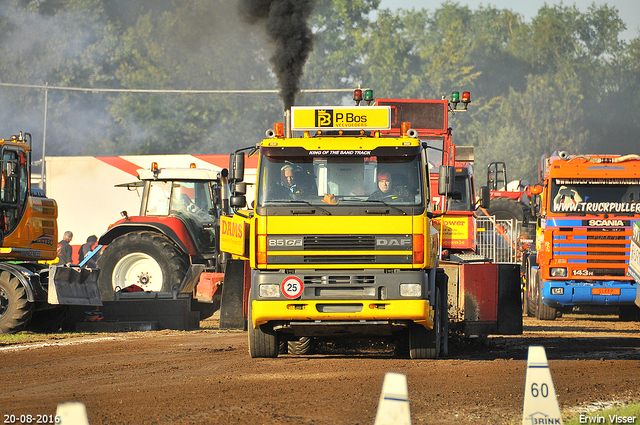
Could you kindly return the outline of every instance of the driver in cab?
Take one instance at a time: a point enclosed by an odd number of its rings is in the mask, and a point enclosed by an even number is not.
[[[378,174],[377,181],[378,189],[371,194],[368,200],[380,200],[392,197],[392,190],[391,192],[392,184],[392,179],[390,173],[382,172]]]

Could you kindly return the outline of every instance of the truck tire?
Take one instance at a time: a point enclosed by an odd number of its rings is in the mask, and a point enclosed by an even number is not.
[[[531,254],[526,257],[524,269],[524,279],[525,279],[523,291],[523,297],[524,301],[523,310],[529,317],[536,317],[536,298],[534,298],[535,290],[534,282],[535,276],[533,266],[537,264],[537,254]]]
[[[536,290],[537,295],[536,310],[536,318],[539,320],[555,320],[557,316],[557,312],[556,308],[548,306],[543,302],[539,283],[540,281],[540,271],[538,270],[536,277]]]
[[[436,301],[434,317],[433,329],[428,329],[419,324],[412,323],[409,330],[409,350],[411,359],[434,359],[438,357],[441,346],[441,335],[442,329],[441,320],[442,316],[441,309],[441,300],[439,288],[436,288],[435,301]]]
[[[251,358],[274,358],[278,357],[279,351],[279,345],[277,335],[270,323],[261,325],[257,328],[253,327],[251,307],[249,307],[248,330],[248,335],[249,351]]]
[[[620,305],[619,308],[619,321],[640,321],[640,307],[633,305]]]
[[[33,303],[29,302],[27,298],[27,294],[25,289],[16,276],[7,271],[2,271],[0,274],[0,333],[16,333],[24,329],[31,319],[33,312]]]
[[[97,281],[101,299],[106,301],[115,299],[115,292],[132,285],[136,285],[149,292],[159,292],[172,291],[174,287],[178,288],[186,274],[188,261],[185,254],[181,252],[169,238],[159,233],[147,231],[138,231],[124,234],[113,241],[104,249],[103,253],[98,261],[97,266],[101,271]]]
[[[288,341],[288,353],[294,355],[308,355],[313,354],[314,350],[314,342],[313,338],[309,337],[301,337],[296,340],[292,340]]]

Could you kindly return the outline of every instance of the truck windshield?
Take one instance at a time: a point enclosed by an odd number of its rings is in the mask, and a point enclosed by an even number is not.
[[[303,157],[275,157],[263,156],[260,164],[257,206],[266,206],[297,202],[321,206],[334,205],[347,205],[352,206],[362,202],[378,203],[382,202],[396,205],[419,206],[423,204],[423,182],[421,162],[421,154],[408,156],[375,156]]]
[[[621,179],[592,179],[585,181],[578,179],[553,179],[552,182],[550,195],[551,211],[559,213],[612,214],[640,214],[640,180],[636,179],[629,180]]]

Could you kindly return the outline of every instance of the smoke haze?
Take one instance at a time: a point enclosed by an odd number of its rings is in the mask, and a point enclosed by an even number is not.
[[[299,82],[302,75],[304,65],[313,47],[313,34],[307,22],[315,6],[315,0],[239,0],[239,12],[244,18],[247,23],[265,25],[267,35],[274,44],[275,51],[271,59],[280,87],[283,102],[285,111],[294,105],[296,94],[299,90]]]

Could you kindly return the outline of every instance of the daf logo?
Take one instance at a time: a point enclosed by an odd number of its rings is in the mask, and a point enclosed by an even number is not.
[[[411,238],[393,237],[378,237],[376,241],[377,247],[411,247]]]

